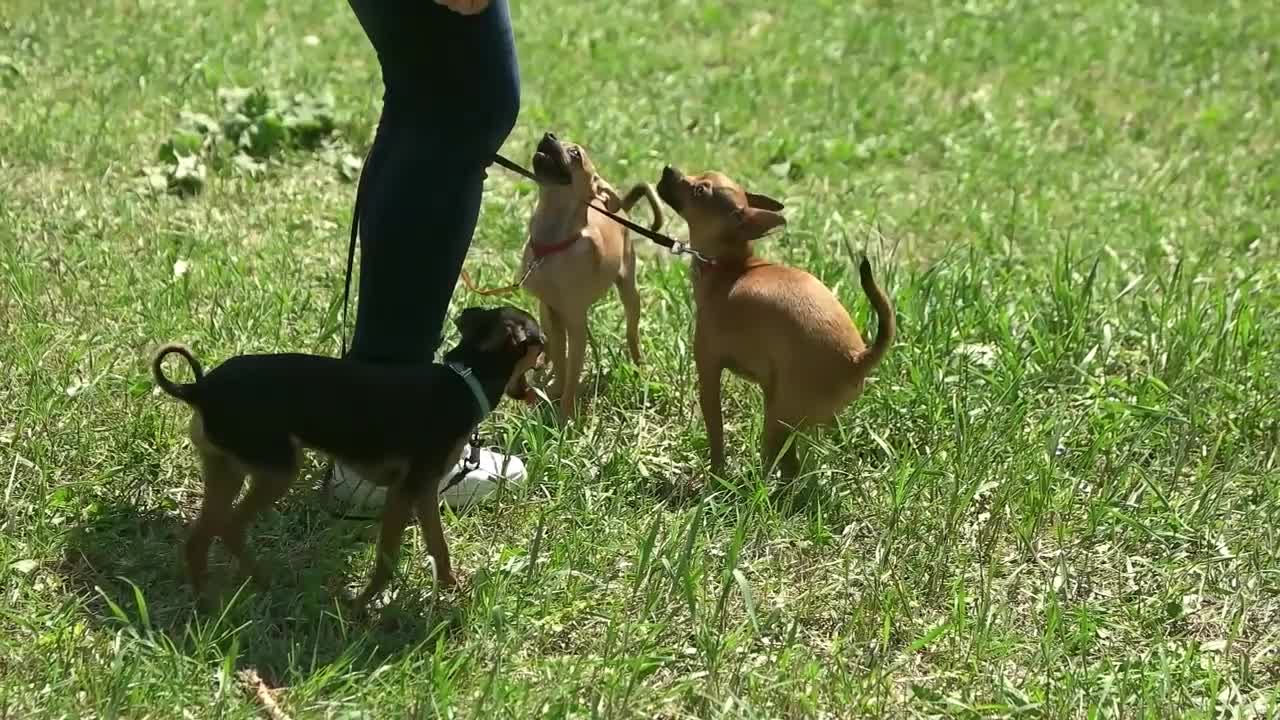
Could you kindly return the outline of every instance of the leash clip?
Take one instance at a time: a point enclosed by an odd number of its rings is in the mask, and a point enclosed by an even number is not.
[[[710,264],[712,261],[707,257],[698,251],[694,249],[687,243],[679,241],[674,241],[671,250],[672,254],[677,255],[688,255],[704,263]]]

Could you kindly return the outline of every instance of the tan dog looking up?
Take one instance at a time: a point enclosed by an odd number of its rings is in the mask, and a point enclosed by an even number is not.
[[[548,181],[540,183],[539,197],[529,223],[529,235],[519,271],[524,287],[539,300],[541,325],[547,339],[554,378],[549,394],[558,400],[562,418],[574,418],[577,406],[577,392],[585,358],[589,309],[613,287],[617,288],[625,312],[628,350],[633,363],[641,363],[639,333],[640,301],[636,283],[636,263],[633,245],[627,229],[586,204],[591,201],[614,213],[626,214],[642,196],[648,200],[654,218],[651,229],[657,231],[662,224],[661,206],[652,187],[646,183],[638,184],[623,198],[598,173],[583,147],[560,142],[552,133],[545,134],[531,160],[535,175]]]
[[[761,449],[766,472],[777,460],[785,478],[793,478],[800,468],[794,442],[784,457],[778,458],[790,431],[828,422],[862,394],[866,378],[893,343],[896,327],[893,307],[872,277],[870,265],[864,258],[860,267],[861,284],[878,317],[879,329],[872,346],[867,347],[846,309],[818,279],[803,270],[769,262],[754,256],[754,242],[787,222],[780,212],[784,205],[766,196],[747,192],[731,179],[716,171],[688,177],[668,165],[657,187],[658,194],[689,226],[689,245],[711,262],[695,261],[692,273],[696,311],[694,347],[701,409],[708,435],[713,471],[722,471],[725,463],[720,378],[726,369],[759,385],[763,389],[765,417]]]

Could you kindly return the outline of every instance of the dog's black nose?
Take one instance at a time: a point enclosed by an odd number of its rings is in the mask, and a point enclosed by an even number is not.
[[[546,132],[538,144],[539,151],[551,154],[557,154],[562,146],[555,134],[550,132]]]

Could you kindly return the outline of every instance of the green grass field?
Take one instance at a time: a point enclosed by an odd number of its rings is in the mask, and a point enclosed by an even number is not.
[[[373,524],[332,519],[318,493],[300,489],[254,528],[252,542],[275,573],[270,590],[235,593],[241,578],[220,547],[213,554],[224,610],[198,614],[180,577],[178,546],[201,495],[182,406],[153,392],[148,353],[162,341],[186,341],[209,366],[237,352],[291,350],[335,354],[353,162],[367,148],[382,92],[373,54],[345,2],[5,1],[0,22],[0,717],[259,718],[262,707],[240,687],[236,672],[255,668],[293,718],[410,717],[1275,717],[1280,711],[1280,268],[1280,15],[1266,2],[923,2],[512,2],[523,75],[523,112],[504,152],[524,161],[545,129],[584,144],[615,186],[656,179],[665,161],[689,171],[719,169],[788,203],[789,230],[759,247],[767,257],[805,267],[835,289],[865,329],[872,316],[857,284],[854,253],[866,251],[897,306],[900,338],[860,401],[814,443],[807,468],[816,487],[807,505],[772,503],[755,456],[761,401],[751,385],[726,379],[729,476],[710,478],[693,380],[691,293],[684,263],[646,248],[641,269],[643,368],[625,361],[620,302],[609,295],[592,318],[599,351],[587,357],[589,407],[580,424],[558,430],[545,413],[505,404],[483,433],[528,459],[531,483],[444,522],[456,565],[471,575],[466,592],[436,595],[416,532],[388,607],[369,621],[351,621],[336,597],[363,582],[373,563]],[[227,88],[309,98],[323,138],[318,147],[260,148],[264,163],[216,146],[179,169],[166,145],[198,149],[189,111],[222,120]],[[468,267],[484,285],[511,281],[534,193],[530,185],[494,167]],[[202,192],[185,197],[153,187],[190,187],[203,170]],[[487,303],[458,287],[453,307]]]

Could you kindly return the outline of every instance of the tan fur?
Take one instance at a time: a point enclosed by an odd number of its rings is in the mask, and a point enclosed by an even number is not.
[[[204,486],[204,502],[186,543],[185,554],[188,575],[198,596],[203,595],[207,577],[207,555],[213,539],[220,537],[243,571],[261,585],[266,585],[267,577],[247,548],[246,533],[254,518],[287,494],[296,480],[301,463],[301,452],[308,448],[295,441],[298,454],[289,472],[268,471],[254,466],[214,443],[206,436],[200,411],[194,410],[188,432],[200,459]],[[423,493],[415,508],[404,498],[392,499],[408,482],[403,482],[411,471],[423,473],[420,483],[436,480],[457,463],[466,441],[464,437],[438,467],[414,468],[407,457],[388,457],[375,464],[353,464],[352,468],[363,478],[389,490],[388,501],[383,514],[374,572],[365,589],[356,599],[355,607],[363,607],[387,586],[397,564],[405,527],[412,511],[417,515],[440,582],[445,586],[454,584],[454,576],[439,516],[438,501],[435,493]],[[239,504],[235,504],[247,477],[252,478],[251,488]]]
[[[759,385],[764,393],[765,419],[761,450],[766,470],[777,460],[785,476],[792,477],[799,470],[794,445],[783,458],[778,456],[792,430],[827,422],[861,395],[866,378],[892,343],[896,328],[892,307],[883,292],[875,285],[866,262],[861,269],[862,284],[879,317],[879,331],[872,348],[867,347],[848,313],[833,293],[811,274],[797,268],[771,263],[754,256],[753,242],[784,223],[781,204],[765,196],[748,193],[723,174],[711,173],[690,177],[668,168],[657,189],[663,200],[687,221],[691,248],[714,260],[711,264],[696,263],[692,273],[696,311],[694,347],[701,409],[708,434],[713,470],[722,471],[725,462],[720,379],[726,369]]]
[[[636,261],[632,240],[626,228],[586,205],[588,200],[623,216],[642,196],[648,200],[654,217],[653,229],[662,226],[661,208],[651,186],[640,183],[623,198],[598,174],[585,151],[579,146],[567,142],[562,145],[574,158],[570,166],[571,184],[563,186],[544,185],[529,224],[529,236],[518,275],[525,278],[523,287],[539,300],[541,326],[547,337],[554,378],[548,394],[558,400],[561,416],[567,420],[576,416],[578,388],[586,354],[589,311],[612,287],[616,287],[625,310],[628,353],[634,364],[642,363],[639,334],[640,300],[636,283]],[[572,235],[579,239],[570,246],[538,261],[533,250],[533,245],[556,245]],[[536,262],[540,263],[531,274],[528,269]]]

